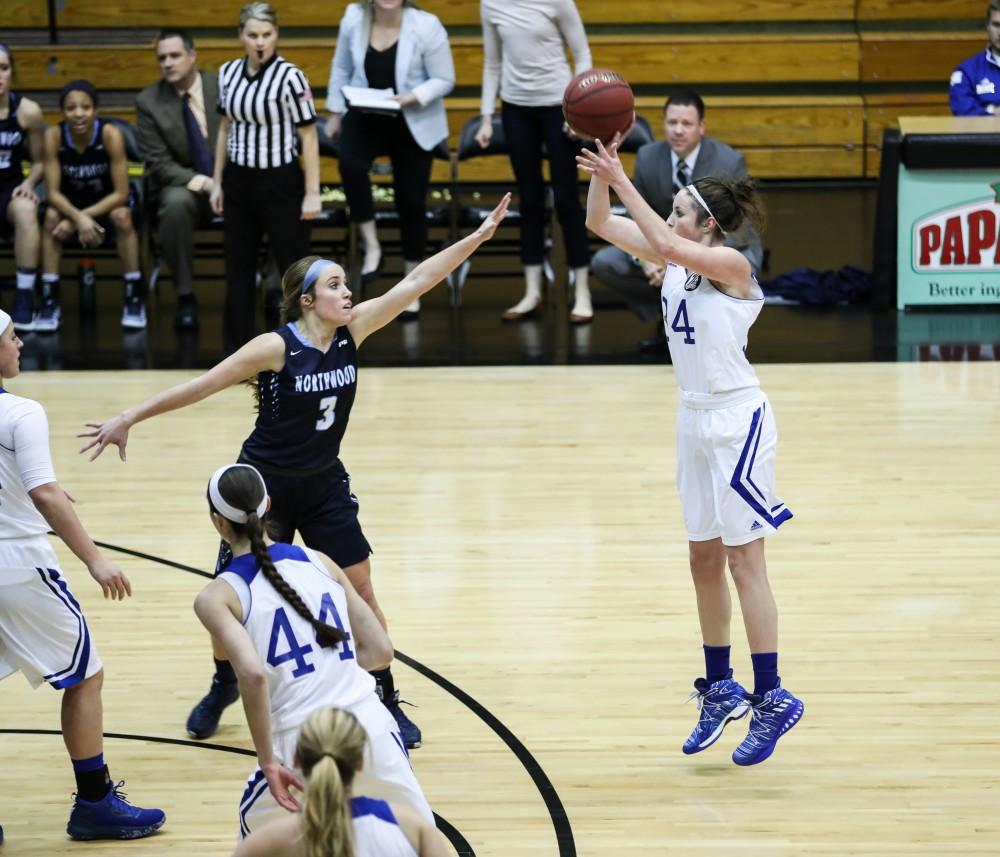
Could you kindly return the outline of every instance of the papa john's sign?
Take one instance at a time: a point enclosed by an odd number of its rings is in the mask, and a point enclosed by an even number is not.
[[[970,304],[1000,304],[1000,172],[978,170],[909,170],[900,166],[898,197],[898,308],[919,305]]]

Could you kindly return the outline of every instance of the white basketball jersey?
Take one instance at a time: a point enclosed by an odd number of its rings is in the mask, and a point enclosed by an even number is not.
[[[320,647],[313,628],[273,587],[261,572],[252,553],[235,557],[217,577],[233,586],[243,605],[243,623],[265,665],[271,701],[272,729],[276,732],[297,727],[314,711],[323,707],[349,707],[374,694],[375,680],[358,665],[348,615],[345,589],[328,572],[320,559],[311,550],[276,542],[268,548],[275,566],[284,579],[299,595],[314,617],[347,633],[347,640],[332,648]]]
[[[55,481],[48,445],[48,424],[43,408],[38,402],[0,390],[0,539],[20,538],[48,533],[49,527],[30,499],[27,492],[41,485]]]
[[[401,829],[389,805],[385,801],[364,797],[351,798],[351,806],[354,828],[355,857],[418,857],[417,853]]]
[[[661,304],[672,363],[682,392],[701,394],[719,394],[750,387],[759,387],[759,381],[746,356],[749,330],[763,307],[763,294],[754,277],[751,282],[750,299],[738,299],[725,294],[714,287],[708,278],[696,273],[690,273],[683,267],[669,263],[661,288]]]

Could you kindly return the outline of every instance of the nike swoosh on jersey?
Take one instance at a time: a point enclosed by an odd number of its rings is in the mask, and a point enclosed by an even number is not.
[[[294,356],[300,353],[301,353],[302,349],[301,349],[294,351],[290,351],[290,356]]]

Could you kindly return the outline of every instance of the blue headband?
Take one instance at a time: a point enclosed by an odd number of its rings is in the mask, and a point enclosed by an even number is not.
[[[336,264],[331,260],[320,258],[312,263],[307,270],[303,281],[302,294],[307,293],[315,283],[319,276],[321,269],[328,265]]]

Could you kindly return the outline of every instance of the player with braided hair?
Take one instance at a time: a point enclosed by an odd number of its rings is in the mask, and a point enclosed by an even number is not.
[[[268,543],[266,527],[270,501],[261,472],[249,464],[232,464],[215,471],[208,485],[211,521],[233,556],[195,600],[195,613],[229,659],[236,674],[258,762],[239,805],[240,838],[287,810],[299,808],[287,787],[302,784],[292,767],[299,727],[315,710],[336,705],[351,712],[363,726],[368,738],[363,767],[356,780],[363,793],[394,799],[432,823],[434,817],[412,770],[396,721],[376,697],[374,678],[367,672],[390,663],[393,646],[372,610],[355,591],[345,573],[323,554],[286,543]]]

